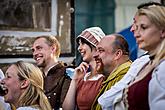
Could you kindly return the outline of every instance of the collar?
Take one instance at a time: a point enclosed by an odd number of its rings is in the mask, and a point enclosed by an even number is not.
[[[103,84],[107,83],[112,80],[116,77],[118,77],[118,76],[126,73],[130,67],[130,66],[132,63],[132,61],[130,60],[118,66],[115,70],[111,72],[107,79],[103,82]]]
[[[53,72],[50,71],[54,71],[65,66],[64,65],[62,62],[63,61],[59,61],[57,62],[48,69],[46,76],[51,73],[55,73]]]

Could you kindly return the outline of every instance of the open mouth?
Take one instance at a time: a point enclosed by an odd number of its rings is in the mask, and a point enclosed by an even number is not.
[[[8,89],[2,84],[0,84],[0,96],[4,96],[8,93]]]
[[[82,51],[80,52],[81,56],[82,56],[86,53]]]
[[[38,62],[40,60],[42,60],[40,59],[44,56],[35,56],[35,60]]]
[[[96,63],[101,63],[103,61],[99,58],[97,58],[95,59]]]
[[[39,57],[35,59],[37,60],[35,61],[38,61],[42,58]]]

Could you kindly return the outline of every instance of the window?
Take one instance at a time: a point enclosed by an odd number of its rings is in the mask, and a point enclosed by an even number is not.
[[[4,58],[7,54],[10,57],[24,56],[28,56],[32,54],[31,50],[31,46],[34,39],[34,37],[42,35],[48,35],[50,34],[56,36],[59,41],[60,41],[62,50],[62,54],[68,54],[73,53],[74,41],[71,43],[71,33],[73,34],[71,31],[71,22],[72,18],[71,17],[73,10],[71,11],[72,7],[71,6],[72,0],[19,0],[2,0],[0,4],[0,9],[1,7],[0,14],[0,57]]]

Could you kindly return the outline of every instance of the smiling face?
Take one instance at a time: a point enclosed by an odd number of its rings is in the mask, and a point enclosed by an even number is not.
[[[93,57],[93,53],[95,52],[95,48],[93,46],[92,50],[89,45],[85,43],[82,42],[80,38],[79,42],[79,46],[78,49],[83,59],[83,61],[90,63],[88,62],[92,61]]]
[[[112,69],[110,69],[114,67],[113,63],[114,64],[115,53],[114,53],[112,45],[114,41],[115,37],[116,36],[107,36],[109,37],[104,37],[97,46],[96,50],[97,48],[97,50],[94,55],[93,57],[95,58],[97,69],[97,71],[101,71],[101,69],[106,76],[109,75]]]
[[[136,29],[134,31],[134,35],[136,39],[137,43],[139,47],[140,48],[150,52],[151,51],[155,50],[155,49],[159,44],[161,40],[161,30],[152,23],[147,17],[148,16],[142,15],[141,15],[137,17],[136,20]]]
[[[54,50],[53,46],[49,46],[46,42],[46,39],[44,38],[40,38],[36,40],[33,44],[32,50],[33,52],[33,57],[39,67],[44,67],[48,65],[48,63],[52,62],[52,60],[54,56]]]
[[[5,101],[11,103],[15,104],[15,102],[16,104],[20,96],[22,91],[21,90],[21,82],[19,80],[17,73],[18,73],[17,68],[15,65],[12,65],[7,69],[6,74],[6,78],[3,79],[4,85],[8,90],[8,92],[5,96]]]

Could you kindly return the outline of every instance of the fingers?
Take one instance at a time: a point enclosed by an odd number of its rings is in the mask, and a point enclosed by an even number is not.
[[[89,66],[90,65],[85,62],[83,62],[79,65],[78,69],[79,68],[82,73],[86,73],[87,69],[88,71]]]

